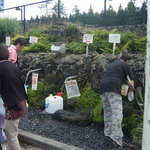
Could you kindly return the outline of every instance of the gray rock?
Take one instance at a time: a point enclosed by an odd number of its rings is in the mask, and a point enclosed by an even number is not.
[[[63,110],[58,110],[54,113],[53,118],[59,121],[66,121],[70,123],[78,125],[85,126],[90,125],[88,124],[92,123],[92,113],[90,112],[85,112],[81,111],[83,112],[78,111],[74,112]]]

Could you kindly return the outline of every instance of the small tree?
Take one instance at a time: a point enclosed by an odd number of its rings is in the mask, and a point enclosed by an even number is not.
[[[59,2],[54,4],[56,5],[52,8],[53,12],[54,10],[53,15],[56,15],[59,21],[61,18],[61,17],[66,16],[66,8],[65,10],[64,5],[61,1],[60,3],[60,0],[57,1]]]

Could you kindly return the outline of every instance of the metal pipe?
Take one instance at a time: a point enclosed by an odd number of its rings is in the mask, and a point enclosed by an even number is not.
[[[47,0],[45,1],[37,2],[24,5],[17,6],[9,8],[4,9],[0,9],[0,11],[10,10],[11,9],[15,9],[17,7],[22,7],[26,6],[33,5],[46,2],[51,1],[53,0]]]

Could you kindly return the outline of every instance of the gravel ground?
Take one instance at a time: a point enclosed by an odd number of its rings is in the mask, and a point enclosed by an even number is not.
[[[63,143],[76,146],[82,148],[86,150],[141,150],[140,146],[133,143],[128,139],[130,138],[124,138],[124,144],[123,148],[118,147],[118,146],[107,137],[104,136],[103,132],[103,128],[99,128],[92,125],[85,127],[73,125],[65,122],[60,122],[52,118],[52,115],[41,115],[38,110],[32,109],[34,108],[29,108],[28,112],[25,116],[21,118],[19,128],[26,131],[43,136],[52,139],[56,140]]]

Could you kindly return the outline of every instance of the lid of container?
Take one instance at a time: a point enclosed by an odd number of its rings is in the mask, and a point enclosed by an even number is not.
[[[57,96],[63,96],[63,92],[59,92],[61,93],[57,93]]]

